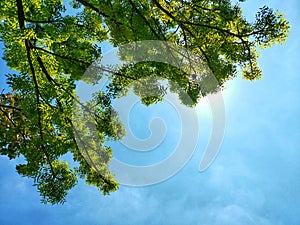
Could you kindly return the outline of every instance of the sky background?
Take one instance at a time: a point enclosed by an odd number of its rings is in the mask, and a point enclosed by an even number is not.
[[[263,78],[253,82],[245,81],[239,77],[228,83],[224,95],[226,110],[226,132],[220,152],[213,164],[205,171],[200,173],[198,169],[199,163],[209,138],[211,125],[211,119],[208,106],[203,102],[198,108],[200,128],[199,142],[193,156],[186,166],[176,175],[167,181],[147,187],[137,188],[122,186],[117,192],[105,197],[100,194],[95,187],[88,186],[82,181],[71,191],[64,205],[41,205],[39,194],[32,185],[32,180],[20,177],[14,169],[19,160],[10,161],[5,157],[0,156],[0,225],[42,225],[46,224],[61,225],[67,224],[78,225],[87,224],[92,225],[151,224],[181,225],[185,224],[216,225],[300,225],[300,149],[299,145],[300,135],[300,92],[299,88],[300,80],[298,67],[300,62],[299,43],[300,25],[300,4],[299,0],[277,1],[249,1],[243,4],[245,14],[251,20],[259,7],[265,4],[284,13],[292,26],[290,37],[284,46],[275,46],[262,52],[259,62],[263,72]],[[142,109],[137,108],[133,116],[139,119],[151,115],[151,108],[148,113]],[[7,70],[1,61],[1,69],[0,82],[3,87],[3,75]],[[169,129],[176,129],[176,123],[171,123]],[[167,140],[171,143],[176,142],[175,136]]]

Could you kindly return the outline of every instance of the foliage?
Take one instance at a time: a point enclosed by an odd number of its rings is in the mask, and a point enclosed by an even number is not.
[[[12,91],[1,92],[0,101],[0,154],[7,156],[11,159],[23,156],[27,163],[16,166],[18,173],[33,179],[45,203],[63,203],[69,190],[76,185],[78,177],[85,179],[88,184],[96,186],[104,195],[117,190],[118,184],[107,167],[112,155],[112,149],[104,145],[107,140],[118,140],[124,136],[123,127],[111,105],[112,99],[127,93],[128,88],[133,88],[144,104],[149,105],[164,99],[165,89],[158,81],[159,77],[177,84],[169,87],[171,91],[176,92],[184,104],[191,106],[196,105],[200,97],[220,89],[225,82],[237,75],[237,68],[241,67],[244,78],[252,80],[262,77],[257,61],[259,48],[266,48],[276,43],[283,44],[288,35],[289,25],[281,13],[274,11],[266,6],[262,7],[256,15],[256,22],[250,23],[244,18],[239,4],[233,5],[229,0],[175,1],[153,0],[149,1],[123,0],[106,1],[92,0],[74,0],[70,3],[77,13],[68,13],[65,3],[59,0],[9,0],[0,2],[0,37],[5,46],[4,58],[11,69],[16,70],[17,74],[7,74],[7,83]],[[189,68],[189,73],[167,64],[152,61],[126,64],[116,72],[109,73],[111,80],[106,93],[100,92],[89,102],[82,104],[75,95],[76,81],[80,80],[89,65],[101,56],[100,42],[107,41],[114,46],[144,40],[162,40],[184,48],[199,56],[199,61],[206,63],[218,82],[218,86],[209,87],[195,81],[197,77],[205,79],[200,72],[201,68]],[[72,167],[60,158],[68,153],[72,154],[76,166]],[[96,133],[90,129],[91,122],[95,121]],[[190,100],[183,99],[183,93],[188,93]],[[103,68],[102,74],[111,72],[108,68]],[[81,120],[73,119],[74,113]],[[157,96],[150,96],[154,91]],[[77,103],[77,110],[72,106]],[[79,152],[79,147],[86,150]]]

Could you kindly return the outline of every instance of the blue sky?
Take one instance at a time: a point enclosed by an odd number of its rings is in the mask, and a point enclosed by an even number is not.
[[[299,145],[300,135],[300,92],[299,88],[300,78],[298,68],[300,57],[299,38],[300,4],[298,0],[280,1],[249,1],[244,6],[246,15],[252,17],[259,6],[266,4],[285,13],[292,26],[290,37],[285,45],[272,47],[263,51],[259,61],[263,71],[263,78],[257,81],[251,82],[238,78],[228,83],[224,94],[226,110],[226,132],[220,152],[213,164],[201,174],[198,170],[199,163],[209,138],[211,123],[211,117],[205,104],[201,105],[199,112],[200,133],[198,146],[193,156],[186,166],[175,176],[168,180],[159,184],[137,188],[121,186],[119,190],[107,197],[102,196],[94,187],[87,186],[82,181],[70,192],[67,201],[64,205],[44,205],[40,203],[40,197],[31,180],[20,177],[15,171],[16,160],[11,162],[5,157],[0,157],[0,225],[19,225],[52,224],[56,225],[71,224],[76,225],[87,224],[91,225],[146,224],[183,225],[181,224],[218,225],[300,225],[300,177],[300,149]],[[6,71],[5,66],[1,63],[1,70],[2,74]],[[3,82],[2,75],[0,75],[0,82]]]

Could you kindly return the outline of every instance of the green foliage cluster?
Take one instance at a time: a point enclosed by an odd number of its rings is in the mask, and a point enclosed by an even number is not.
[[[118,184],[107,167],[112,155],[112,149],[104,145],[107,140],[118,140],[124,136],[124,129],[111,105],[112,99],[126,94],[131,87],[145,105],[149,105],[163,100],[167,88],[160,83],[159,78],[171,81],[169,89],[177,93],[183,104],[194,106],[202,96],[220,89],[225,82],[237,75],[237,68],[241,67],[244,78],[252,80],[262,77],[257,61],[259,48],[265,48],[277,43],[282,44],[286,40],[290,26],[282,14],[265,6],[257,13],[255,22],[251,23],[244,18],[239,4],[233,5],[230,0],[207,0],[203,1],[129,0],[74,0],[70,3],[76,13],[68,14],[65,3],[60,0],[8,0],[0,2],[0,39],[5,44],[4,55],[8,67],[18,72],[14,74],[7,74],[7,83],[12,91],[1,92],[0,101],[0,154],[7,156],[11,159],[23,156],[26,162],[17,166],[18,174],[32,178],[40,193],[44,203],[63,203],[69,190],[75,186],[79,177],[86,180],[87,184],[94,185],[104,194],[117,190]],[[75,95],[75,85],[87,69],[92,70],[89,66],[102,55],[99,43],[106,41],[115,46],[143,40],[160,40],[188,50],[199,57],[199,62],[204,62],[217,80],[218,86],[203,85],[194,78],[207,79],[201,72],[202,68],[188,68],[184,71],[174,66],[152,61],[126,64],[117,71],[106,68],[96,68],[103,73],[108,73],[111,79],[106,93],[100,92],[89,102],[82,104]],[[70,152],[78,166],[73,167],[60,158]],[[96,125],[96,131],[89,128]],[[187,92],[189,99],[183,97]],[[129,61],[124,54],[123,59]]]

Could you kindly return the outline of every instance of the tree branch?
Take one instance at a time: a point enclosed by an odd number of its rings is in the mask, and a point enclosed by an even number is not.
[[[80,153],[84,159],[85,159],[86,163],[90,164],[91,167],[95,169],[97,173],[100,177],[106,184],[110,184],[112,182],[105,177],[104,177],[98,169],[98,168],[95,164],[93,159],[92,161],[92,158],[89,152],[91,150],[87,149],[89,148],[89,144],[82,140],[81,136],[78,131],[75,127],[72,122],[69,118],[66,119],[68,119],[70,124],[71,124],[73,129],[75,133],[75,135],[79,140],[79,141],[83,147],[84,150],[87,156],[87,158]],[[88,160],[89,162],[86,161]]]
[[[83,0],[75,0],[80,3],[88,8],[89,8],[100,14],[102,16],[106,18],[109,18],[109,16],[103,12],[99,10],[99,9],[88,2],[89,1]]]
[[[64,22],[62,21],[56,20],[58,21],[54,20],[49,20],[51,19],[45,20],[33,20],[26,18],[25,17],[25,21],[33,23],[39,23],[43,24],[43,23],[47,24],[51,23],[55,23]]]
[[[81,63],[88,66],[89,65],[91,64],[84,61],[70,57],[66,56],[63,56],[53,52],[46,50],[46,49],[35,46],[33,46],[34,49],[39,50],[54,56],[67,60],[75,62]]]
[[[16,0],[17,4],[18,14],[18,20],[20,29],[23,30],[25,29],[25,16],[23,7],[22,2],[22,0]]]
[[[160,37],[153,27],[151,25],[147,19],[145,17],[135,5],[133,1],[132,0],[128,0],[130,4],[135,11],[142,19],[145,23],[150,29],[155,36],[159,39],[160,39]]]
[[[4,110],[0,108],[0,110],[11,123],[14,127],[17,127],[17,124],[10,118],[9,114],[4,111]],[[26,148],[27,148],[26,135],[25,136],[24,132],[20,131],[20,132],[22,136],[22,140],[25,147]]]
[[[30,41],[31,40],[26,39],[25,41],[25,45],[27,53],[27,58],[32,75],[35,88],[36,102],[37,111],[38,115],[38,122],[37,120],[39,130],[39,134],[42,142],[41,144],[41,148],[44,153],[46,157],[47,163],[49,164],[54,180],[56,177],[56,175],[51,162],[50,157],[48,153],[45,148],[44,143],[43,145],[44,140],[42,128],[42,123],[40,105],[40,101],[39,96],[40,98],[40,93],[36,76],[33,64],[31,57],[31,51],[32,45]],[[25,30],[25,19],[24,10],[22,2],[22,0],[17,0],[18,18],[19,25],[21,30]]]
[[[0,109],[2,107],[3,108],[7,108],[16,110],[21,111],[22,111],[22,109],[12,106],[8,105],[0,104]]]

